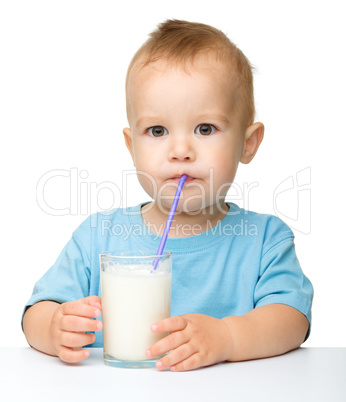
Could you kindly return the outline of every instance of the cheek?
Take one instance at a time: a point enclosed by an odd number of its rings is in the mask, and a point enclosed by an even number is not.
[[[228,180],[233,180],[237,167],[239,163],[239,156],[234,152],[225,152],[225,149],[221,149],[217,152],[215,152],[214,156],[209,158],[208,162],[207,162],[209,166],[211,166],[214,173],[214,178],[217,180],[222,177],[224,181],[224,179]]]
[[[149,196],[153,198],[157,193],[158,189],[157,188],[156,179],[158,167],[157,163],[153,157],[152,152],[146,152],[143,150],[137,150],[137,154],[135,154],[135,163],[137,175],[140,184],[144,190]]]
[[[213,168],[211,172],[213,183],[212,187],[212,191],[214,195],[218,194],[219,196],[226,195],[228,190],[232,184],[235,178],[238,165],[239,162],[236,155],[232,152],[227,152],[221,151],[217,154],[220,156],[209,163]]]
[[[135,144],[134,149],[134,156],[137,170],[142,170],[147,172],[151,172],[153,169],[153,156],[152,151],[145,147],[138,145],[140,144]]]
[[[145,171],[137,170],[137,175],[139,182],[141,186],[147,194],[151,197],[153,197],[156,191],[156,184],[152,176],[146,172]]]

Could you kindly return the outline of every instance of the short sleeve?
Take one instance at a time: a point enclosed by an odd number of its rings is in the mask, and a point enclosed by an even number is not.
[[[313,288],[311,282],[304,274],[301,268],[295,252],[293,233],[291,237],[285,238],[266,250],[265,254],[261,258],[260,275],[255,289],[254,298],[255,307],[271,304],[283,304],[288,305],[298,310],[306,316],[311,326],[311,310],[313,295]],[[310,328],[308,334],[310,333]]]
[[[40,301],[47,300],[54,301],[61,303],[72,301],[89,296],[90,272],[90,261],[88,256],[82,245],[74,235],[71,239],[65,246],[55,263],[37,282],[34,287],[32,295],[24,308],[23,317],[27,308]]]

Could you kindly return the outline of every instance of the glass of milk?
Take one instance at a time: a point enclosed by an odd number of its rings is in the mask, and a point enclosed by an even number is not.
[[[171,286],[172,253],[165,253],[156,257],[156,250],[123,250],[100,253],[100,263],[103,335],[104,359],[105,364],[113,367],[134,368],[141,368],[154,367],[156,359],[148,359],[144,352],[160,339],[167,335],[167,333],[154,334],[151,330],[151,325],[158,321],[170,316]],[[153,262],[159,257],[160,259],[157,268],[153,270]]]

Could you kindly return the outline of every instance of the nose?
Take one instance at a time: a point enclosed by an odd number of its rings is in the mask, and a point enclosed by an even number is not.
[[[181,161],[190,162],[195,160],[196,156],[195,150],[191,142],[192,141],[184,136],[174,137],[173,135],[172,137],[169,150],[169,154],[168,156],[170,161]]]

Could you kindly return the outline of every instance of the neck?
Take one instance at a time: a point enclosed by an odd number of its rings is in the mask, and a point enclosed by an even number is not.
[[[181,211],[176,211],[172,223],[168,236],[169,237],[185,237],[195,235],[207,231],[215,226],[227,215],[229,208],[224,202],[221,208],[213,205],[200,210],[188,213]],[[155,234],[162,235],[163,233],[168,216],[168,211],[162,211],[154,201],[142,207],[141,212],[142,218],[146,226]]]

